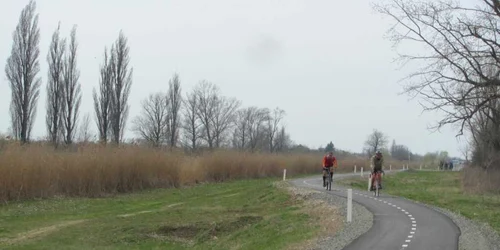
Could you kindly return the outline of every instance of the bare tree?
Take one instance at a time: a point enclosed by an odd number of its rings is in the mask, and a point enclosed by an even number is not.
[[[233,144],[236,148],[241,149],[247,149],[253,152],[260,146],[262,146],[265,137],[266,129],[266,123],[269,118],[269,110],[266,108],[249,107],[239,110],[236,114],[236,127],[234,131],[233,138]]]
[[[484,168],[488,168],[492,166],[498,167],[500,162],[499,151],[500,153],[500,100],[496,99],[492,99],[488,101],[488,105],[480,110],[473,118],[468,121],[467,128],[469,129],[472,141],[471,140],[472,150],[472,161],[474,165],[481,166]],[[490,87],[481,89],[483,95],[490,95],[494,92],[500,92],[500,87]],[[477,95],[481,95],[481,93],[477,93]],[[477,102],[482,101],[478,99]]]
[[[107,49],[105,49],[103,63],[100,68],[99,96],[96,90],[94,87],[93,93],[94,107],[96,119],[96,124],[98,128],[99,141],[104,144],[108,142],[108,137],[110,133],[111,113],[112,97],[113,93],[112,92],[113,88],[112,83],[113,79],[112,70],[109,60]]]
[[[142,101],[142,113],[133,120],[133,130],[152,146],[157,147],[161,146],[165,137],[164,134],[168,125],[168,113],[169,111],[166,102],[168,102],[166,96],[168,95],[161,93],[154,94],[150,94],[148,98]]]
[[[120,31],[119,37],[112,47],[111,52],[110,64],[112,75],[112,91],[111,119],[110,119],[112,139],[115,144],[119,144],[123,137],[129,110],[128,99],[132,82],[132,77],[133,69],[129,67],[129,49],[125,35]]]
[[[167,94],[168,98],[166,98],[168,110],[168,135],[167,133],[169,145],[171,147],[175,147],[179,139],[180,116],[180,112],[182,101],[180,82],[178,74],[175,74],[169,82],[169,89]]]
[[[463,130],[468,121],[489,104],[489,100],[500,98],[500,93],[496,92],[485,95],[477,95],[481,92],[476,90],[493,86],[500,86],[500,59],[498,53],[500,48],[498,22],[500,15],[500,5],[498,0],[481,0],[479,6],[472,8],[462,5],[459,1],[443,0],[426,1],[398,0],[388,0],[387,3],[379,3],[375,5],[375,9],[395,21],[395,25],[389,30],[389,37],[395,46],[406,42],[424,46],[427,50],[427,54],[412,49],[413,54],[401,54],[400,58],[403,63],[414,62],[421,67],[407,77],[408,83],[405,88],[405,92],[412,95],[422,97],[424,101],[423,108],[428,111],[441,110],[445,115],[434,128],[439,128],[447,124],[461,124],[458,135],[463,135]],[[490,68],[494,68],[493,74],[489,74]]]
[[[79,127],[79,141],[82,142],[86,143],[89,142],[92,136],[92,133],[90,127],[91,120],[89,112],[88,114],[87,112],[84,116],[82,121]]]
[[[394,139],[390,148],[390,153],[392,158],[395,159],[403,161],[404,160],[408,160],[411,155],[412,155],[409,148],[407,146],[403,145],[396,144],[395,140]]]
[[[234,98],[230,98],[221,96],[215,102],[213,121],[213,136],[216,148],[222,147],[225,142],[227,138],[227,134],[234,124],[235,120],[235,115],[237,110],[240,105],[240,102]]]
[[[71,32],[69,46],[64,63],[63,99],[63,103],[64,103],[62,112],[63,124],[63,133],[65,144],[72,144],[74,140],[77,128],[78,119],[82,96],[81,89],[81,85],[79,82],[80,72],[77,67],[77,53],[78,45],[76,37],[76,26],[74,26]]]
[[[249,124],[249,114],[250,116],[249,108],[245,108],[245,109],[238,110],[236,113],[236,124],[233,135],[233,147],[237,149],[242,150],[246,149],[248,145],[248,135],[247,133]]]
[[[203,127],[203,138],[207,143],[210,149],[214,148],[214,143],[215,139],[213,122],[215,118],[215,112],[216,107],[219,97],[219,90],[217,86],[209,82],[205,81],[201,81],[195,88],[193,93],[195,97],[196,101],[196,113]]]
[[[46,123],[49,140],[53,145],[57,146],[60,141],[62,133],[62,124],[63,120],[62,114],[64,102],[63,95],[64,75],[63,77],[64,65],[64,60],[66,44],[65,39],[60,39],[60,24],[53,34],[52,39],[47,57],[48,67],[47,100],[47,106]]]
[[[275,144],[275,152],[283,152],[290,148],[290,147],[292,143],[290,137],[290,136],[286,131],[285,127],[283,126],[282,126],[276,136],[275,139],[274,146]]]
[[[249,148],[251,152],[255,151],[258,147],[262,147],[265,143],[266,133],[266,121],[269,121],[270,117],[270,113],[269,109],[265,108],[260,109],[253,107],[250,112],[248,126]]]
[[[372,134],[370,134],[365,142],[365,150],[369,156],[373,155],[376,151],[386,148],[388,141],[388,140],[387,136],[380,131],[376,130],[373,130]]]
[[[240,102],[233,98],[222,96],[218,87],[212,83],[206,81],[202,81],[194,88],[193,93],[196,99],[196,114],[203,127],[203,132],[202,136],[203,140],[207,142],[209,149],[221,147],[226,141],[228,139],[227,134],[234,123],[236,111],[240,104]]]
[[[196,151],[199,147],[201,138],[203,134],[202,128],[202,124],[197,114],[198,108],[198,100],[195,92],[194,91],[191,93],[186,95],[186,97],[183,101],[183,120],[182,124],[183,132],[183,142],[184,146],[192,150],[192,151]]]
[[[271,153],[276,151],[275,150],[275,138],[279,130],[280,123],[286,113],[285,112],[285,111],[279,108],[275,108],[269,115],[266,124],[267,122],[267,134],[268,148]]]
[[[38,26],[38,14],[36,14],[36,5],[35,1],[31,0],[27,6],[22,10],[16,30],[13,33],[13,43],[10,56],[7,60],[5,70],[12,92],[12,98],[10,106],[10,110],[13,135],[23,143],[29,142],[36,114],[36,108],[39,96],[39,91],[41,83],[41,79],[37,75],[40,71],[38,58],[40,53],[39,48],[40,32]]]

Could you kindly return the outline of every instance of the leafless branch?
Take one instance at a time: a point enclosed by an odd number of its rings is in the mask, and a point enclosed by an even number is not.
[[[388,31],[389,39],[397,46],[404,43],[422,46],[427,49],[428,54],[400,54],[400,60],[406,62],[418,62],[421,67],[404,79],[406,83],[405,92],[410,95],[422,97],[424,111],[444,111],[444,117],[433,128],[441,128],[443,125],[461,123],[458,135],[463,134],[463,130],[469,120],[473,118],[488,103],[488,99],[495,99],[499,97],[497,93],[486,96],[479,102],[469,102],[476,99],[475,90],[500,85],[499,75],[500,59],[497,52],[500,48],[500,44],[497,40],[499,29],[497,24],[499,16],[497,0],[483,0],[483,5],[476,8],[465,8],[456,1],[446,0],[424,1],[398,0],[389,0],[384,3],[379,3],[374,6],[377,11],[389,17],[397,24]],[[496,72],[489,75],[487,71],[494,67]]]

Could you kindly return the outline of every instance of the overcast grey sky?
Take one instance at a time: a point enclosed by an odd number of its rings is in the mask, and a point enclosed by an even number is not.
[[[183,92],[189,91],[200,80],[205,79],[217,84],[225,95],[236,97],[246,106],[254,105],[271,108],[278,106],[287,112],[286,125],[294,141],[312,147],[322,146],[331,140],[339,148],[360,152],[367,135],[377,128],[399,143],[409,146],[413,152],[424,153],[429,151],[446,150],[453,156],[461,155],[455,131],[448,127],[436,134],[426,129],[428,125],[440,118],[439,114],[422,113],[417,101],[397,94],[403,89],[398,82],[410,69],[398,70],[398,65],[391,62],[396,56],[390,42],[382,37],[392,22],[372,11],[368,1],[296,0],[259,0],[245,1],[223,0],[145,0],[141,1],[123,0],[37,0],[37,8],[41,33],[41,74],[43,82],[34,131],[35,136],[45,136],[45,87],[47,76],[46,58],[51,36],[60,21],[63,34],[67,37],[73,24],[78,24],[77,36],[79,41],[79,65],[83,90],[82,113],[89,112],[93,115],[92,88],[97,86],[104,47],[113,43],[122,28],[129,40],[131,64],[135,69],[129,102],[131,106],[129,121],[140,111],[140,101],[150,93],[167,89],[168,80],[175,71],[180,74]],[[12,37],[20,12],[29,0],[0,0],[0,61],[2,65],[0,75],[0,131],[6,132],[10,123],[8,108],[10,101],[10,89],[3,69],[11,48]],[[133,136],[128,131],[126,137]]]

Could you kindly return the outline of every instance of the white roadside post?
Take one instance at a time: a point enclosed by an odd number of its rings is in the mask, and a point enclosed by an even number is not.
[[[283,174],[283,181],[287,180],[286,179],[286,169],[284,169]]]
[[[357,167],[358,166],[354,165],[354,173],[358,172],[357,171]]]
[[[347,192],[347,222],[351,222],[352,220],[352,189],[348,189]]]
[[[392,171],[392,165],[390,165],[390,171]]]
[[[361,177],[363,177],[363,167],[361,167]]]
[[[370,190],[371,188],[371,182],[372,178],[369,177],[368,180],[368,185],[367,190],[368,192],[372,190]]]
[[[422,165],[420,165],[420,170],[422,170]]]

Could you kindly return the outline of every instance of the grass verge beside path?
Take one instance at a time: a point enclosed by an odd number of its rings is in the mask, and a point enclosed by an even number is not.
[[[0,249],[165,249],[282,249],[293,247],[316,236],[321,227],[317,223],[317,218],[308,214],[304,202],[294,199],[283,189],[279,189],[273,186],[274,179],[262,179],[260,180],[238,181],[219,184],[205,184],[190,188],[174,189],[162,189],[107,198],[90,199],[86,198],[68,199],[50,199],[39,201],[13,203],[0,207]]]
[[[386,175],[383,180],[384,189],[380,191],[392,195],[399,196],[427,204],[448,209],[467,218],[482,222],[486,222],[500,234],[500,195],[486,194],[468,194],[463,191],[461,183],[461,172],[443,172],[410,171],[406,172],[402,172],[392,175]],[[355,177],[354,178],[341,180],[339,183],[344,185],[363,190],[367,190],[367,178]]]

